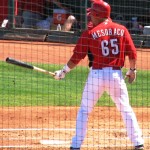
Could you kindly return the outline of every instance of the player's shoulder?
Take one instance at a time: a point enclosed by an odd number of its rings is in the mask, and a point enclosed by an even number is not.
[[[129,33],[129,32],[126,26],[123,25],[112,21],[111,27],[113,28],[120,29],[124,31],[125,35],[128,35]]]

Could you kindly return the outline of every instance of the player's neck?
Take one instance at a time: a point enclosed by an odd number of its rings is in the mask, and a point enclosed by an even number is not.
[[[105,22],[108,21],[108,18],[101,18],[99,21],[99,23]]]
[[[96,26],[101,23],[104,22],[106,22],[110,20],[107,18],[100,18],[97,22],[96,21],[94,25]]]

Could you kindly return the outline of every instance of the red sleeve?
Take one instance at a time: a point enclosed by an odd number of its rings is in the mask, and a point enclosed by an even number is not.
[[[79,39],[73,51],[73,54],[70,60],[75,64],[78,64],[82,58],[83,60],[87,54],[88,48],[88,38],[89,40],[88,35],[88,31],[87,31],[83,32],[83,33]]]
[[[128,55],[130,59],[137,59],[137,55],[135,46],[134,45],[133,41],[130,35],[130,34],[126,28],[125,35],[125,50],[127,57]]]

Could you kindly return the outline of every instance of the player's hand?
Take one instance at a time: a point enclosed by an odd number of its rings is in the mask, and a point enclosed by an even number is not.
[[[131,85],[136,79],[136,69],[131,69],[129,70],[128,70],[126,74],[125,79],[128,78],[128,81]]]
[[[54,79],[59,80],[63,79],[64,77],[65,79],[65,74],[66,74],[63,70],[59,70],[54,72],[55,73],[54,78]]]
[[[64,79],[66,74],[66,73],[70,72],[71,69],[66,65],[65,65],[62,70],[55,71],[54,74],[55,72],[54,79],[59,80]]]

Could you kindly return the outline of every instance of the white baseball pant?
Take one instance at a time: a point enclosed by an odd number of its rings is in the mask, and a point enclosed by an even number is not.
[[[92,111],[99,98],[103,93],[105,91],[108,93],[116,105],[117,109],[121,112],[121,115],[125,124],[128,136],[134,145],[135,146],[140,145],[144,143],[144,141],[142,137],[142,133],[140,129],[135,115],[129,103],[129,100],[127,88],[125,82],[123,78],[122,71],[120,70],[114,70],[110,67],[106,67],[101,70],[91,70],[88,76],[88,78],[86,82],[82,96],[82,100],[80,108],[77,116],[76,125],[76,132],[74,138],[73,136],[71,147],[78,148],[80,148],[86,135],[87,129],[88,117],[89,115]]]

